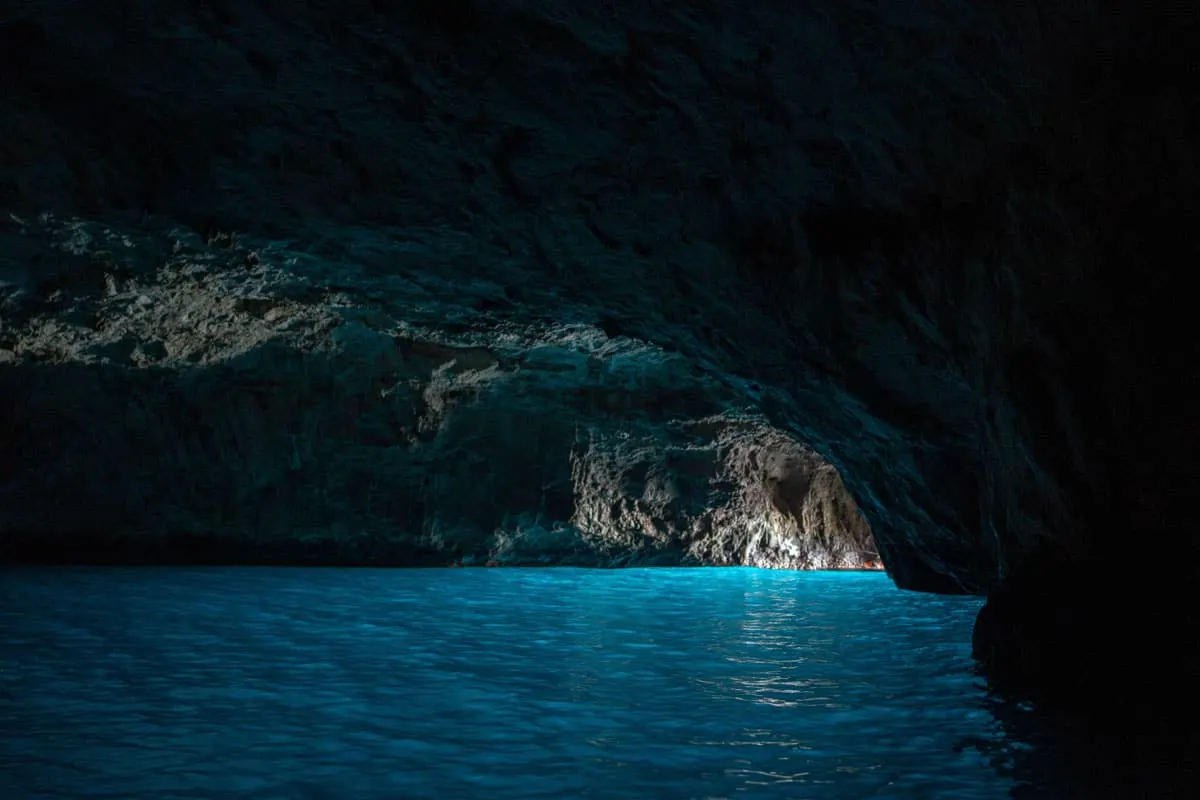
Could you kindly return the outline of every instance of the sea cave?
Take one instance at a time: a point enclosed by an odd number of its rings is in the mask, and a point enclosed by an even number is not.
[[[112,0],[106,3],[28,0],[0,9],[0,574],[0,632],[21,645],[0,662],[34,693],[55,635],[33,621],[121,597],[174,631],[132,576],[170,574],[175,600],[232,592],[289,591],[271,569],[325,566],[386,594],[389,580],[415,580],[441,598],[458,590],[547,595],[619,628],[609,604],[635,597],[643,610],[671,591],[702,605],[707,592],[767,569],[744,602],[784,627],[808,613],[787,598],[848,592],[856,620],[885,607],[919,632],[922,613],[971,616],[953,635],[1008,736],[1039,743],[1011,754],[1025,776],[1014,797],[1186,796],[1200,744],[1190,713],[1200,672],[1200,629],[1195,608],[1198,351],[1188,313],[1190,268],[1200,257],[1200,11],[1164,0],[854,0],[849,2],[560,0]],[[665,785],[553,789],[520,782],[429,790],[431,797],[685,797]],[[749,788],[745,797],[992,797],[895,778],[888,789]],[[4,744],[5,797],[77,796],[15,745]],[[203,783],[190,796],[335,797],[320,779],[289,789]],[[367,781],[352,796],[424,796],[417,784],[386,790]],[[721,626],[669,617],[696,642]],[[25,725],[52,712],[5,698]],[[0,705],[0,739],[20,738]]]

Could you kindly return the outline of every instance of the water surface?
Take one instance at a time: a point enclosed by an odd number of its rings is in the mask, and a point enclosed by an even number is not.
[[[673,800],[731,798],[1003,798],[1011,785],[969,744],[1001,738],[969,659],[970,630],[980,600],[899,592],[883,574],[778,572],[747,569],[582,570],[558,569],[366,570],[358,569],[80,569],[0,571],[0,798],[22,798],[432,798],[628,798]]]

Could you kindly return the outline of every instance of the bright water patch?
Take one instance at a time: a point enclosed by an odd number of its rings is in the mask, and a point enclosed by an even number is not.
[[[772,572],[748,569],[577,570],[573,569],[339,570],[209,568],[9,570],[0,578],[0,798],[289,798],[370,799],[697,798],[915,798],[1004,798],[1010,785],[966,742],[1000,737],[969,659],[970,630],[979,600],[900,592],[881,574]]]

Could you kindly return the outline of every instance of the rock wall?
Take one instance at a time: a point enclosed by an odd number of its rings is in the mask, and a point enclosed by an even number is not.
[[[0,529],[7,558],[411,564],[748,565],[794,568],[858,568],[879,562],[867,525],[834,469],[794,437],[775,428],[743,397],[748,388],[703,372],[678,353],[592,327],[478,310],[505,301],[505,288],[485,280],[459,284],[357,258],[310,257],[281,243],[202,239],[194,233],[118,229],[45,217],[26,222],[14,217],[3,243],[8,260],[0,391],[7,402],[0,433],[5,468],[0,491]],[[357,244],[389,254],[395,245],[363,231]]]

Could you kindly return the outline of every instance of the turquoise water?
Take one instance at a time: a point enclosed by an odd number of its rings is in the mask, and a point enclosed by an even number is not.
[[[881,574],[778,572],[742,569],[592,571],[568,569],[350,570],[282,569],[107,569],[5,570],[0,577],[0,798],[325,798],[341,800],[444,798],[623,798],[685,800],[727,798],[1003,798],[1011,786],[970,743],[1001,738],[969,659],[970,628],[980,601],[900,592]]]

